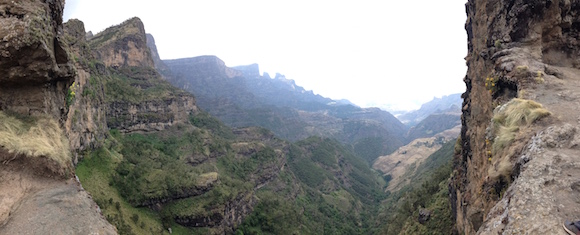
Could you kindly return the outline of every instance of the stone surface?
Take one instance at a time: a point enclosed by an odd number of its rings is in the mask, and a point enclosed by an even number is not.
[[[65,179],[44,173],[31,167],[31,162],[23,157],[13,161],[0,164],[0,234],[45,234],[49,233],[54,234],[117,234],[116,229],[103,218],[97,205],[92,201],[91,197],[74,178]],[[0,155],[7,153],[0,151]]]
[[[68,87],[72,82],[75,72],[67,52],[67,47],[62,37],[62,10],[64,6],[64,0],[40,1],[19,1],[1,0],[0,5],[0,70],[2,75],[0,79],[0,110],[7,110],[25,115],[49,114],[58,120],[62,119],[66,112],[64,106],[66,91]]]
[[[548,141],[538,145],[536,138],[560,139],[549,132],[550,128],[560,129],[568,125],[577,126],[579,113],[575,109],[578,105],[580,78],[578,37],[580,30],[577,16],[580,12],[580,1],[568,0],[557,1],[521,0],[500,1],[494,0],[470,0],[466,5],[468,18],[465,26],[468,36],[467,74],[464,80],[468,89],[464,94],[461,137],[462,143],[461,153],[454,158],[454,173],[450,187],[451,199],[459,233],[472,234],[478,232],[482,234],[562,234],[561,223],[566,219],[580,219],[579,213],[568,208],[578,208],[578,194],[572,191],[573,178],[577,176],[576,162],[580,162],[580,156],[573,147],[572,142]],[[553,113],[553,118],[535,123],[518,131],[513,142],[496,156],[488,156],[491,143],[489,133],[494,108],[516,97],[534,100]],[[490,178],[490,169],[496,167],[488,158],[509,158],[510,174],[499,180]],[[494,82],[492,87],[488,78]]]

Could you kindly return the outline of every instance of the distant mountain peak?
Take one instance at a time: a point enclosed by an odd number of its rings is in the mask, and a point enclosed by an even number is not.
[[[429,116],[433,114],[440,113],[448,113],[450,112],[459,114],[461,110],[462,99],[460,93],[443,96],[440,98],[434,97],[434,99],[426,103],[422,104],[420,109],[403,114],[396,117],[401,121],[409,126],[413,126],[420,122]]]
[[[225,62],[216,56],[212,55],[205,55],[194,57],[181,59],[169,60],[165,60],[164,62],[169,65],[169,64],[187,66],[201,68],[195,71],[203,71],[206,76],[212,77],[213,75],[222,74],[226,76],[227,78],[231,78],[243,76],[243,72],[235,69],[230,68],[225,65]]]
[[[146,41],[147,45],[150,49],[152,58],[156,69],[160,72],[163,73],[169,70],[169,69],[162,61],[158,52],[154,37],[150,34],[146,34]]]
[[[238,66],[233,67],[233,69],[237,70],[241,72],[242,72],[243,76],[248,77],[258,77],[260,76],[259,65],[256,63],[254,63],[254,64]]]

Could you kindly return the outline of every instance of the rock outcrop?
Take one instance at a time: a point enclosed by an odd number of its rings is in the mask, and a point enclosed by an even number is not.
[[[577,87],[580,82],[579,44],[578,37],[580,30],[580,1],[471,0],[466,5],[468,18],[465,26],[468,36],[469,53],[466,58],[469,69],[464,80],[468,89],[463,95],[461,150],[455,157],[453,178],[450,187],[451,199],[456,218],[456,226],[461,234],[554,234],[561,230],[561,225],[565,219],[573,220],[580,217],[578,195],[578,178],[580,155],[575,144],[579,114],[576,110],[580,93]],[[499,115],[506,110],[506,104],[515,97],[537,101],[553,114],[551,118],[529,118],[529,108],[521,110],[511,117],[522,114],[508,135],[499,136],[498,125],[503,125]]]
[[[62,34],[62,12],[64,5],[64,1],[7,1],[0,1],[0,70],[3,74],[0,78],[0,110],[15,112],[24,115],[32,115],[47,114],[62,122],[67,112],[65,104],[66,92],[73,80],[75,70],[67,52],[67,46]]]
[[[106,66],[115,68],[124,66],[143,67],[154,67],[153,57],[151,56],[151,52],[147,46],[147,42],[146,35],[143,23],[139,18],[135,17],[128,20],[119,25],[108,28],[90,38],[90,43],[95,52],[95,56],[98,60],[103,62]]]
[[[133,132],[138,131],[143,132],[161,130],[173,125],[189,121],[189,115],[197,112],[196,100],[193,96],[172,86],[164,80],[156,70],[152,54],[148,46],[143,24],[139,18],[132,18],[119,25],[107,29],[88,40],[89,45],[92,50],[95,61],[88,63],[96,68],[92,75],[100,79],[105,86],[105,94],[107,107],[107,123],[110,128],[118,129],[124,132]]]

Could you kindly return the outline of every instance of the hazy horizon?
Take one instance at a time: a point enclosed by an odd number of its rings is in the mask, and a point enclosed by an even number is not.
[[[97,2],[82,0],[66,0],[64,21],[75,17],[84,22],[86,30],[96,33],[136,16],[144,22],[146,31],[154,36],[161,59],[171,59],[193,57],[204,55],[216,55],[230,67],[258,63],[262,72],[283,74],[289,79],[295,80],[297,84],[317,94],[337,100],[346,99],[362,107],[373,107],[413,110],[436,97],[464,92],[465,86],[462,80],[466,71],[464,58],[467,53],[467,38],[464,28],[465,17],[464,1],[435,2],[431,1],[385,3],[376,1],[364,1],[353,3],[330,1],[307,2],[303,1],[284,2],[254,1],[225,1],[195,2],[172,0],[160,4],[156,2],[129,0],[118,2],[107,0]]]

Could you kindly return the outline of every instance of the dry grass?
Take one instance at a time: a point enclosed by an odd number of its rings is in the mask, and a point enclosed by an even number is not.
[[[493,154],[495,154],[510,144],[514,139],[516,134],[520,128],[531,124],[535,121],[552,114],[540,104],[534,101],[515,98],[509,102],[496,110],[493,119],[493,128],[496,135],[493,145]]]
[[[531,125],[534,122],[544,117],[551,115],[552,114],[540,104],[535,101],[515,98],[504,105],[499,107],[494,111],[494,115],[492,120],[493,124],[493,133],[495,137],[492,145],[493,163],[494,167],[489,172],[491,177],[503,175],[503,176],[507,176],[511,173],[512,165],[510,161],[510,154],[506,154],[502,151],[511,145],[516,137],[521,128]]]
[[[68,142],[62,130],[56,121],[51,118],[45,117],[32,118],[24,121],[0,112],[0,146],[16,156],[23,155],[27,157],[44,157],[56,161],[61,167],[65,168],[69,166],[71,162],[71,155]]]

